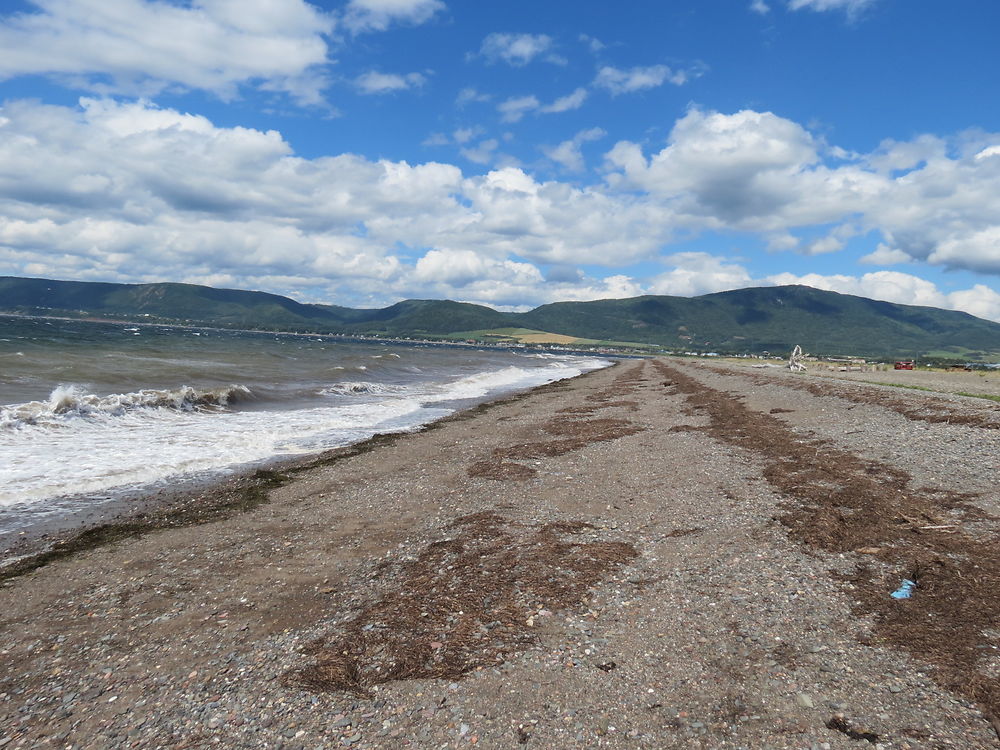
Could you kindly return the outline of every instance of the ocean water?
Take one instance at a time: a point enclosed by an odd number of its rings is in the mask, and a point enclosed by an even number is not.
[[[363,440],[377,433],[411,430],[471,404],[609,365],[597,357],[466,347],[396,344],[329,337],[10,317],[0,315],[0,535],[47,517],[122,497],[124,493],[154,489],[223,474],[283,457],[313,453]]]

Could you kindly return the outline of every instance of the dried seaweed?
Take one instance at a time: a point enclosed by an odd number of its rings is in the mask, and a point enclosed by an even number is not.
[[[450,537],[427,545],[416,559],[383,571],[382,579],[387,582],[380,596],[335,631],[311,645],[312,664],[285,674],[286,683],[316,691],[343,691],[365,697],[371,687],[391,681],[428,678],[458,679],[476,668],[494,666],[536,641],[533,619],[543,610],[552,611],[577,606],[596,583],[637,556],[636,548],[624,542],[599,538],[589,524],[574,521],[524,526],[494,513],[480,513],[461,517],[450,525]]]

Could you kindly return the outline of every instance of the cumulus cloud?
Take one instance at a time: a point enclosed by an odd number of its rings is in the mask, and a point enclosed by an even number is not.
[[[768,112],[742,111],[730,115],[692,110],[675,123],[665,148],[647,157],[640,145],[620,141],[606,156],[609,187],[643,191],[672,205],[677,220],[707,228],[764,232],[772,249],[795,249],[808,254],[837,251],[853,235],[870,231],[881,233],[881,246],[865,260],[870,263],[916,261],[986,273],[1000,273],[1000,147],[1000,134],[964,134],[949,140],[921,136],[906,144],[886,143],[871,155],[846,155],[829,147],[797,123]],[[789,229],[831,224],[835,228],[819,241],[797,242]]]
[[[864,255],[860,260],[861,263],[871,265],[893,265],[910,262],[914,259],[901,250],[890,248],[883,243],[879,243],[874,252]]]
[[[954,309],[966,312],[981,318],[1000,322],[1000,294],[993,289],[983,284],[976,284],[970,289],[953,292],[948,295],[950,306]]]
[[[645,191],[670,200],[706,226],[776,233],[794,227],[836,222],[865,209],[886,186],[886,180],[852,163],[830,168],[821,160],[821,144],[801,125],[767,112],[743,111],[728,115],[691,110],[675,124],[666,147],[648,159],[637,144],[621,141],[607,154],[610,184]]]
[[[674,268],[653,278],[649,287],[650,293],[680,296],[692,296],[741,288],[753,285],[752,276],[746,268],[738,264],[728,262],[724,259],[702,252],[682,252],[669,256],[663,260]]]
[[[369,71],[355,78],[354,84],[363,94],[383,94],[421,87],[426,83],[427,79],[423,74],[415,72],[407,74],[389,74],[376,71]]]
[[[553,40],[550,36],[543,34],[513,33],[504,33],[496,32],[488,35],[483,41],[480,48],[479,54],[491,63],[501,61],[516,67],[524,66],[540,56],[544,55],[544,59],[550,62],[560,63],[565,62],[561,58],[552,54]]]
[[[8,101],[0,112],[0,273],[127,281],[165,279],[230,279],[226,284],[301,293],[345,303],[378,304],[431,283],[414,274],[419,260],[438,250],[421,268],[434,268],[433,259],[480,257],[486,263],[483,284],[446,282],[456,293],[435,294],[516,304],[517,292],[526,300],[638,290],[684,294],[742,286],[753,281],[741,265],[697,254],[668,256],[668,269],[647,280],[618,275],[616,281],[570,277],[547,281],[522,266],[623,268],[670,252],[671,243],[700,233],[738,231],[758,234],[773,249],[805,253],[832,252],[852,238],[874,237],[879,246],[864,259],[869,263],[926,263],[987,273],[1000,273],[1000,134],[973,133],[942,141],[884,146],[872,154],[843,157],[800,125],[772,113],[745,111],[728,114],[692,110],[676,122],[666,143],[647,152],[638,144],[620,141],[605,154],[605,182],[581,187],[566,181],[541,179],[510,163],[500,152],[500,140],[471,127],[434,140],[459,146],[473,163],[502,166],[469,176],[455,165],[368,159],[351,153],[306,159],[295,154],[279,132],[216,125],[210,119],[137,101],[84,98],[77,108]],[[917,276],[879,270],[860,276],[771,278],[771,283],[799,282],[907,303],[936,304],[993,316],[996,302],[985,286],[945,294]],[[573,171],[584,166],[580,146],[604,136],[591,128],[545,151],[550,159]],[[515,285],[489,275],[517,271]]]
[[[324,36],[333,30],[334,20],[303,0],[194,0],[189,7],[151,0],[34,0],[37,11],[0,17],[0,79],[26,74],[57,76],[91,90],[152,95],[172,85],[209,91],[226,99],[235,97],[240,86],[254,84],[266,89],[286,92],[304,103],[319,103],[326,82],[322,71],[328,52]]]
[[[416,281],[442,285],[453,288],[458,288],[484,281],[502,281],[519,286],[529,287],[544,281],[541,272],[532,264],[507,260],[499,260],[468,250],[435,249],[428,252],[416,262],[413,276]]]
[[[350,0],[344,12],[343,23],[347,28],[356,33],[371,31],[383,31],[395,23],[421,24],[426,22],[447,6],[440,0]]]
[[[84,99],[78,109],[28,102],[7,103],[0,114],[0,272],[118,281],[227,278],[230,284],[286,292],[308,289],[311,296],[358,303],[373,295],[380,301],[408,287],[411,248],[473,253],[502,264],[512,256],[530,264],[625,263],[652,254],[667,238],[663,211],[638,201],[621,200],[595,188],[577,188],[558,182],[540,182],[519,168],[507,167],[469,178],[451,164],[374,161],[350,154],[310,159],[298,158],[278,132],[219,127],[206,118],[138,102]],[[264,280],[283,279],[281,288],[265,287]],[[475,148],[494,153],[495,145],[479,143]]]
[[[750,10],[756,13],[761,15],[765,15],[770,12],[770,7],[762,0],[752,0],[750,6]]]
[[[862,276],[809,274],[798,276],[788,273],[768,277],[768,281],[778,284],[802,284],[819,289],[867,297],[902,304],[947,307],[947,298],[933,283],[912,275],[893,271],[876,271]]]
[[[933,282],[908,274],[891,271],[877,271],[860,276],[807,274],[801,276],[785,273],[768,277],[767,282],[775,284],[801,284],[815,288],[866,297],[901,304],[927,306],[961,311],[986,319],[1000,322],[1000,294],[983,284],[976,284],[972,288],[948,293],[942,292]]]
[[[891,180],[882,197],[867,207],[868,221],[882,232],[887,253],[952,268],[961,268],[985,273],[1000,274],[1000,184],[1000,147],[996,155],[979,156],[1000,144],[1000,134],[985,134],[976,138],[981,142],[969,144],[962,137],[949,144],[944,142],[935,152],[928,151],[919,163]]]
[[[577,172],[584,171],[584,161],[581,149],[582,144],[602,138],[606,135],[606,131],[596,127],[578,132],[573,138],[562,142],[555,147],[542,147],[543,153],[551,160],[559,164],[570,171]]]
[[[635,67],[628,69],[621,69],[610,66],[600,68],[594,82],[595,86],[606,89],[614,96],[658,87],[667,82],[677,85],[683,85],[689,78],[689,74],[683,71],[674,71],[666,65],[655,65],[646,67]]]

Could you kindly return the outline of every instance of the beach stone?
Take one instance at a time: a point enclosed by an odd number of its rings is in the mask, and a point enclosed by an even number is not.
[[[802,707],[807,708],[814,708],[814,703],[811,696],[805,693],[801,692],[796,695],[795,699],[797,704]]]

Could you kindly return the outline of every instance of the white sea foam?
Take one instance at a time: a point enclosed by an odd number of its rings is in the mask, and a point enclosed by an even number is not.
[[[425,379],[405,385],[360,381],[336,383],[323,390],[330,395],[365,395],[359,399],[318,397],[312,406],[302,409],[302,403],[261,402],[252,410],[225,407],[252,395],[246,386],[206,389],[149,390],[99,397],[74,387],[57,387],[48,399],[0,408],[0,461],[0,506],[47,508],[59,513],[60,496],[107,493],[121,487],[151,484],[211,472],[224,471],[276,457],[315,452],[363,440],[377,433],[412,429],[453,412],[451,401],[478,399],[544,384],[607,365],[606,361],[583,357],[561,358],[541,367],[508,367],[435,383]]]
[[[408,429],[450,413],[445,409],[426,409],[413,399],[388,399],[381,402],[281,411],[208,411],[164,409],[128,412],[114,419],[78,419],[65,421],[62,429],[49,429],[38,426],[0,432],[0,507],[49,499],[68,494],[100,493],[117,487],[158,482],[166,479],[242,465],[274,457],[314,452],[364,439],[378,432]]]
[[[87,393],[78,385],[62,385],[54,389],[47,401],[35,401],[7,406],[0,406],[0,429],[16,429],[28,427],[49,427],[64,426],[71,420],[78,418],[95,419],[120,416],[138,410],[168,409],[185,411],[224,407],[241,400],[246,400],[252,397],[250,389],[242,385],[231,385],[217,388],[200,390],[187,386],[171,390],[145,389],[135,392],[102,396]]]
[[[510,366],[501,370],[484,372],[464,377],[441,386],[437,392],[428,396],[424,402],[435,402],[484,398],[492,394],[524,389],[575,376],[587,371],[607,366],[609,361],[582,357],[560,359],[549,366],[525,368]]]
[[[373,382],[357,381],[343,381],[319,390],[322,395],[333,395],[386,394],[403,393],[407,391],[407,386]]]

